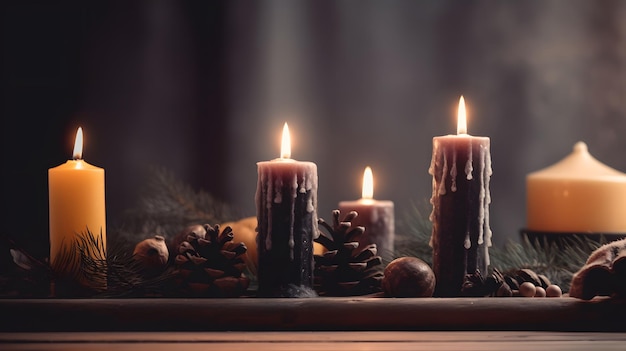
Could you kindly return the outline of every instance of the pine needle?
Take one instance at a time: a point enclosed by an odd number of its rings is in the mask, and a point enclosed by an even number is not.
[[[520,242],[510,241],[501,247],[493,246],[488,250],[491,260],[490,269],[496,269],[503,273],[508,273],[524,268],[532,269],[535,273],[545,275],[554,284],[559,285],[564,292],[568,291],[573,274],[583,266],[591,253],[607,241],[604,237],[597,241],[581,235],[564,236],[559,241],[537,240],[531,242],[525,235]],[[406,215],[405,228],[401,231],[403,235],[397,235],[396,244],[396,257],[411,256],[419,258],[432,265],[432,249],[429,245],[432,227],[428,217],[430,210],[430,204],[426,202],[412,206],[412,211]]]
[[[200,224],[217,224],[241,218],[234,208],[220,201],[210,194],[202,190],[196,190],[176,177],[173,173],[164,168],[156,167],[150,172],[152,177],[146,181],[145,187],[141,193],[136,207],[128,210],[124,216],[121,227],[116,233],[132,242],[139,242],[138,238],[143,238],[156,235],[160,235],[169,239],[189,225]]]

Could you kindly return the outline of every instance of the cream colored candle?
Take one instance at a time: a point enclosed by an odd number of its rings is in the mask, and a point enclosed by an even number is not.
[[[376,244],[378,254],[385,259],[385,261],[390,262],[394,256],[394,242],[395,230],[394,203],[391,201],[375,200],[373,196],[373,175],[370,167],[367,167],[364,172],[361,199],[350,201],[343,201],[339,202],[339,209],[342,215],[346,215],[351,211],[355,211],[359,214],[351,223],[355,226],[363,226],[366,230],[359,238],[359,248],[363,249],[370,244]]]
[[[604,233],[626,233],[626,174],[616,170],[598,161],[588,152],[587,145],[583,142],[577,142],[574,147],[572,153],[559,162],[547,168],[528,174],[526,178],[527,196],[527,229],[532,231],[549,232]]]
[[[49,194],[49,213],[50,259],[51,264],[56,273],[62,276],[74,276],[77,272],[79,262],[77,257],[69,262],[59,259],[72,250],[73,244],[85,236],[88,229],[99,241],[97,245],[88,242],[89,256],[95,259],[105,258],[106,250],[105,186],[105,175],[103,169],[89,164],[82,159],[82,129],[79,128],[76,136],[73,159],[48,170]]]

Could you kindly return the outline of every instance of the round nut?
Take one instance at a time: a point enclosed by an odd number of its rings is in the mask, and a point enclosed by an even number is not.
[[[536,287],[533,283],[529,282],[525,282],[521,284],[520,283],[519,291],[521,296],[528,297],[534,297],[536,292]]]
[[[562,296],[562,292],[561,288],[557,285],[549,285],[546,290],[546,296],[549,297],[560,297]]]
[[[546,297],[546,290],[542,287],[537,285],[534,297]]]
[[[158,235],[151,238],[145,239],[137,244],[133,252],[133,258],[139,262],[144,269],[151,271],[158,271],[163,269],[166,267],[169,257],[169,252],[163,236]]]
[[[390,262],[384,270],[384,276],[382,282],[382,288],[386,295],[392,297],[430,297],[433,295],[436,281],[434,273],[429,265],[421,259],[414,257],[401,257]]]

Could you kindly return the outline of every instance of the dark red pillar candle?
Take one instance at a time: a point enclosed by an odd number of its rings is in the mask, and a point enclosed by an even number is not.
[[[300,291],[313,287],[313,239],[319,236],[317,210],[317,188],[318,184],[317,167],[315,163],[298,161],[291,159],[289,153],[283,154],[281,158],[257,163],[258,169],[258,179],[256,195],[256,204],[258,225],[257,229],[258,265],[257,273],[258,281],[258,295],[265,297],[293,297],[291,291]]]
[[[435,296],[444,297],[463,296],[462,287],[467,275],[479,273],[485,277],[488,272],[489,260],[488,249],[491,245],[491,231],[489,223],[489,207],[491,200],[489,185],[491,174],[490,138],[467,135],[463,125],[457,135],[442,136],[433,138],[433,151],[429,173],[433,176],[431,201],[432,211],[430,218],[432,225],[431,245],[433,250],[433,268],[436,278]]]

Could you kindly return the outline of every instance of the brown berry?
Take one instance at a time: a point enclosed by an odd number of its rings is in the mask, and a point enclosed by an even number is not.
[[[534,297],[536,292],[536,287],[533,283],[529,282],[525,282],[521,284],[520,283],[519,291],[520,295],[526,297]]]
[[[534,297],[546,297],[546,290],[542,287],[537,285]]]
[[[158,235],[151,238],[146,239],[138,243],[135,247],[133,254],[133,258],[140,263],[143,269],[152,272],[160,271],[166,267],[169,257],[169,252],[164,237]]]
[[[382,288],[386,295],[392,297],[431,297],[434,291],[436,281],[434,273],[429,265],[421,259],[414,257],[402,257],[394,260],[388,264],[384,271],[384,276],[382,282]]]
[[[549,297],[560,297],[562,296],[562,292],[561,288],[557,285],[549,285],[546,289],[546,296]]]

